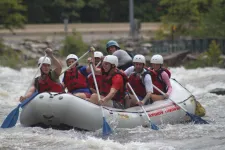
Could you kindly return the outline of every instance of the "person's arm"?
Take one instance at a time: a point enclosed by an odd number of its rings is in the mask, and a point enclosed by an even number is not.
[[[90,53],[91,53],[91,57],[88,58],[88,62],[89,64],[86,68],[86,72],[89,73],[91,73],[90,63],[92,63],[94,71],[95,71],[96,66],[95,65],[94,51],[95,51],[94,47],[91,47],[90,50],[89,54]]]
[[[165,83],[167,86],[168,90],[166,94],[166,97],[164,98],[168,98],[172,91],[172,88],[168,74],[164,71],[163,71],[161,75],[162,75],[162,78]]]
[[[102,99],[102,101],[108,102],[106,101],[112,100],[113,96],[114,97],[118,90],[114,89],[116,88],[111,88],[110,91],[107,96]]]
[[[146,76],[145,74],[144,83],[146,91],[146,95],[141,102],[142,104],[142,105],[146,103],[146,101],[150,99],[152,92],[153,94],[153,89],[151,77],[148,73]]]
[[[90,58],[89,56],[88,60],[88,64],[89,64],[88,68],[86,68],[87,72],[90,71],[91,72],[90,64],[92,64],[94,72],[95,72],[95,75],[101,75],[102,71],[101,73],[101,69],[96,67],[95,64],[94,62],[93,64],[93,58]],[[88,69],[88,70],[87,71],[87,69]]]
[[[134,66],[132,66],[128,68],[123,72],[128,76],[132,75],[131,74],[134,70]]]
[[[82,73],[85,77],[89,77],[88,76],[90,72],[89,73],[86,66],[84,66],[79,69],[80,73]]]
[[[91,92],[93,93],[97,93],[97,92],[94,88],[90,88]]]
[[[52,63],[56,68],[54,70],[57,76],[60,76],[62,70],[62,66],[60,62],[53,56],[53,52],[52,49],[48,48],[47,47],[46,51],[45,51],[49,58],[50,56]]]
[[[26,99],[30,97],[35,91],[35,89],[36,89],[34,85],[32,85],[28,91],[25,96],[21,96],[19,100],[21,102],[22,102]]]

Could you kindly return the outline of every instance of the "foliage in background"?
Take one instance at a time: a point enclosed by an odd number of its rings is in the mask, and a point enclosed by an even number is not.
[[[189,29],[195,28],[198,24],[200,19],[200,12],[198,8],[199,3],[204,4],[205,2],[205,0],[191,0],[193,1],[185,0],[172,0],[174,1],[168,0],[161,0],[160,3],[162,6],[167,7],[168,11],[168,12],[166,15],[162,16],[162,19],[163,23],[175,25],[176,27],[177,32],[180,32],[180,34],[188,34]]]
[[[19,50],[15,50],[9,47],[4,45],[3,42],[3,41],[0,37],[0,66],[5,66],[15,69],[20,69],[22,67],[28,67],[37,65],[37,60],[35,59],[29,58],[25,59],[24,57],[27,57]]]
[[[20,66],[18,66],[19,64],[20,63],[21,63],[20,59],[20,55],[18,53],[14,53],[16,52],[12,49],[8,47],[3,44],[3,40],[1,38],[0,40],[0,65],[2,66],[6,66],[16,69]]]
[[[168,26],[163,26],[163,30],[172,34],[171,26],[174,25],[175,27],[175,32],[173,33],[175,38],[181,36],[189,36],[199,38],[212,37],[210,38],[220,37],[224,37],[225,35],[225,21],[224,17],[225,13],[225,0],[190,0],[192,1],[186,0],[161,0],[159,5],[166,7],[168,11],[169,12],[165,15],[161,17],[162,22]],[[165,39],[168,36],[164,36]]]
[[[222,52],[221,51],[218,44],[213,40],[210,45],[208,51],[205,52],[200,55],[196,61],[189,62],[189,63],[184,66],[189,69],[193,68],[202,67],[221,67],[223,64],[223,59],[221,57]]]
[[[225,12],[225,1],[223,0],[214,0],[213,2],[212,0],[212,4],[209,8],[207,13],[201,14],[201,19],[199,27],[192,35],[198,37],[203,37],[220,38],[224,38],[225,36],[225,18],[224,20]]]
[[[163,6],[160,5],[160,0],[140,0],[136,1],[134,0],[134,10],[135,18],[139,19],[143,22],[159,22],[160,20],[160,16],[165,15],[167,13],[167,9]],[[129,3],[128,4],[129,6]],[[129,14],[128,15],[129,17]]]
[[[22,0],[0,0],[0,29],[7,29],[13,32],[13,29],[18,28],[23,28],[24,26],[25,21],[26,23],[26,17],[22,14],[26,11],[26,7],[22,4]]]
[[[216,41],[213,40],[210,45],[209,48],[209,50],[205,52],[206,60],[208,66],[217,66],[222,64],[222,59],[220,57],[222,53],[219,46],[216,42]]]
[[[28,19],[28,23],[62,23],[64,18],[69,18],[69,22],[100,22],[129,22],[129,0],[122,0],[118,1],[112,0],[75,0],[71,1],[61,0],[23,0],[28,9],[27,14]],[[166,13],[167,9],[159,5],[160,0],[134,0],[134,10],[135,12],[134,17],[144,22],[148,22],[150,21],[154,22],[156,21],[160,21],[160,16]]]
[[[73,31],[72,35],[70,35],[66,36],[64,41],[63,42],[63,47],[61,51],[60,52],[61,55],[63,56],[67,56],[69,54],[74,54],[78,56],[82,55],[84,53],[88,50],[88,46],[87,44],[83,42],[81,34],[75,31]]]

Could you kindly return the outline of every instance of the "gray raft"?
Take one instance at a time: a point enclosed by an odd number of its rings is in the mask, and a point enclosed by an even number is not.
[[[28,104],[24,107],[21,113],[20,117],[20,121],[23,126],[32,126],[53,127],[61,129],[66,127],[92,131],[102,128],[102,113],[100,107],[87,101],[69,94],[63,93],[65,94],[49,93],[44,92],[38,95]],[[171,123],[177,123],[186,121],[191,120],[182,109],[181,109],[170,100],[164,100],[162,101],[155,102],[152,104],[144,106],[152,122],[158,125],[164,123],[164,124]],[[118,128],[133,128],[139,126],[147,126],[148,122],[147,118],[142,110],[139,106],[134,107],[130,108],[124,110],[107,107],[103,107],[106,119],[109,124],[114,126]],[[173,89],[170,98],[181,105],[190,113],[195,113],[196,101],[193,95],[183,87],[175,80],[171,78],[171,82]]]

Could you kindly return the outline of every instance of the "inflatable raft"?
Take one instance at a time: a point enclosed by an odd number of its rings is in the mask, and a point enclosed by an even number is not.
[[[63,93],[65,94],[49,93],[45,92],[38,95],[29,103],[24,107],[21,113],[20,117],[20,121],[22,125],[27,126],[34,126],[51,127],[60,129],[71,128],[92,131],[102,128],[102,113],[100,107],[87,101],[69,94]],[[179,106],[175,105],[172,101],[168,99],[168,100],[159,101],[149,105],[144,106],[152,122],[157,125],[161,124],[185,122],[191,120],[186,114]],[[148,120],[141,107],[137,106],[130,108],[124,110],[107,107],[103,107],[106,119],[109,124],[113,125],[118,128],[133,128],[139,126],[148,126]],[[196,101],[193,95],[187,90],[183,87],[175,80],[171,78],[171,82],[173,89],[170,98],[186,109],[190,113],[195,113]]]

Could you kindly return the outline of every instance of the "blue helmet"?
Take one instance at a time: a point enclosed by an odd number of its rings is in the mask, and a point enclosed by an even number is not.
[[[118,48],[119,49],[120,49],[119,45],[116,41],[112,40],[111,40],[107,42],[106,47],[106,51],[110,46],[114,46]]]

